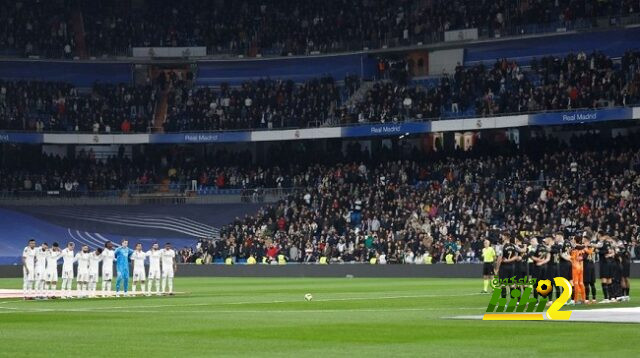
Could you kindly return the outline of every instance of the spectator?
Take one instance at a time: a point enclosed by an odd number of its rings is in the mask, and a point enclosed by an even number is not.
[[[595,18],[602,16],[625,16],[637,12],[637,1],[562,0],[521,2],[517,1],[495,2],[468,0],[450,1],[446,0],[416,1],[393,0],[381,3],[362,0],[354,1],[329,0],[322,2],[309,1],[285,2],[273,0],[254,2],[185,0],[178,7],[173,1],[161,0],[121,4],[103,0],[77,4],[67,2],[7,2],[2,4],[3,12],[0,18],[0,48],[13,50],[22,55],[34,55],[71,58],[75,49],[72,14],[81,13],[83,20],[84,48],[92,57],[129,55],[131,47],[170,46],[206,46],[210,54],[277,55],[327,53],[430,43],[442,41],[444,31],[477,27],[481,36],[504,36],[558,28],[591,28]],[[378,69],[380,78],[387,78],[391,74],[386,63],[382,60]]]
[[[128,119],[124,119],[124,120],[121,125],[121,131],[124,133],[129,133],[131,130],[131,125]]]

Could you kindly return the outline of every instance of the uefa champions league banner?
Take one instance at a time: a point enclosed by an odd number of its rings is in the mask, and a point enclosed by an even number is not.
[[[393,123],[360,125],[351,127],[342,127],[342,137],[360,137],[383,136],[388,136],[424,133],[429,133],[431,130],[431,122],[412,122],[410,123]]]
[[[36,144],[43,143],[43,133],[4,133],[0,132],[0,143],[19,143]]]
[[[606,109],[588,110],[581,110],[533,114],[529,116],[529,125],[550,125],[575,124],[610,121],[619,120],[628,120],[633,118],[633,108],[607,108]]]
[[[238,142],[247,142],[251,141],[251,132],[246,131],[244,132],[218,132],[188,133],[166,134],[151,134],[149,137],[149,143],[215,143]]]

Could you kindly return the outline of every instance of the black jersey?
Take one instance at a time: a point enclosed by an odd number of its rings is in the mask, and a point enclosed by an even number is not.
[[[596,260],[596,250],[594,247],[591,251],[591,253],[584,255],[584,264],[595,264]],[[598,241],[594,239],[590,241],[590,245],[593,246],[597,245],[598,243]]]
[[[630,248],[625,245],[621,247],[620,247],[617,254],[619,258],[619,260],[620,272],[622,277],[630,277],[631,255],[631,253],[629,249]]]
[[[611,248],[611,245],[609,241],[604,241],[603,240],[602,245],[599,249],[598,254],[600,263],[603,264],[606,260],[606,256]]]
[[[563,245],[561,244],[553,244],[550,249],[551,256],[551,260],[550,262],[556,265],[560,263],[561,257],[560,258],[561,253],[563,250]]]
[[[516,265],[518,272],[519,278],[525,278],[523,277],[527,275],[527,265],[528,267],[527,261],[529,258],[529,253],[526,246],[523,246],[519,247],[519,255],[521,256],[521,260],[520,261],[516,261]]]
[[[606,248],[605,255],[609,253],[613,253],[615,254],[616,250],[612,243],[608,242],[607,241],[606,245],[603,245],[604,248]],[[616,256],[614,255],[613,257],[606,257],[605,260],[611,262],[609,263],[614,263],[616,260]]]
[[[518,252],[515,245],[510,243],[508,243],[503,246],[502,257],[504,260],[513,258],[514,257],[518,255]],[[514,262],[510,262],[508,263],[503,263],[506,264],[514,264]]]
[[[548,247],[546,245],[542,244],[538,244],[535,251],[534,256],[540,259],[544,259],[550,251]]]
[[[562,249],[561,253],[565,255],[570,258],[571,254],[571,252],[573,249],[571,242],[567,240],[566,239],[562,245]],[[560,257],[560,262],[562,263],[566,263],[571,264],[570,259],[566,259],[562,257],[562,254]]]
[[[616,258],[622,263],[626,263],[630,261],[630,253],[626,245],[622,245],[621,247],[620,245],[616,251]]]
[[[558,244],[560,251],[558,254],[559,263],[557,268],[556,275],[563,277],[568,280],[572,280],[572,266],[570,258],[571,254],[572,246],[569,241],[564,241],[564,243]]]
[[[528,255],[528,251],[526,245],[522,245],[524,246],[518,246],[517,249],[518,250],[517,253],[522,259],[521,261],[525,263],[529,256]]]

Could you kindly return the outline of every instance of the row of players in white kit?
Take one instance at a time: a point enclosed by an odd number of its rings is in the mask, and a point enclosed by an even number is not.
[[[87,245],[82,246],[82,251],[74,253],[74,243],[69,243],[65,249],[61,250],[55,242],[51,248],[44,242],[40,247],[36,247],[35,240],[30,240],[22,255],[24,280],[23,285],[23,291],[25,299],[55,297],[58,278],[57,262],[61,257],[63,261],[62,270],[61,298],[72,298],[72,285],[74,277],[74,262],[78,264],[76,280],[78,297],[96,297],[96,292],[99,275],[99,266],[102,261],[102,297],[111,296],[112,292],[113,270],[113,264],[116,257],[112,242],[107,242],[104,249],[98,248],[91,253]],[[133,281],[132,292],[136,292],[136,286],[140,283],[140,289],[148,295],[152,293],[153,286],[155,282],[155,292],[158,296],[163,293],[173,294],[173,278],[176,267],[175,252],[168,243],[164,249],[159,249],[158,244],[154,244],[151,250],[143,253],[141,244],[137,244],[130,258],[133,263]],[[125,267],[118,266],[119,277],[123,282],[125,295],[127,295],[128,279],[128,259]],[[149,268],[148,283],[146,287],[145,260],[149,256]],[[116,296],[119,296],[118,291],[120,281],[116,283]],[[162,286],[159,284],[162,277]],[[127,244],[125,239],[122,244]]]

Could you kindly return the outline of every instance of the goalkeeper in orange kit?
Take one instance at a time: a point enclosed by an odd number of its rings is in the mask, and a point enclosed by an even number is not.
[[[575,237],[572,241],[574,246],[570,253],[572,269],[572,283],[574,295],[573,300],[576,303],[585,303],[586,297],[585,292],[585,288],[583,280],[583,276],[584,270],[583,264],[584,256],[589,254],[591,249],[585,247],[581,244],[577,244]]]

